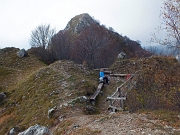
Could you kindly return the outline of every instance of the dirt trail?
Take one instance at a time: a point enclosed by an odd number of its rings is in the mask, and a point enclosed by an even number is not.
[[[118,112],[120,113],[115,113],[107,115],[85,115],[77,116],[65,119],[64,122],[70,120],[73,122],[66,131],[65,134],[68,135],[82,135],[86,134],[103,135],[153,135],[161,135],[159,134],[168,135],[170,134],[177,135],[180,133],[180,129],[177,129],[167,125],[163,122],[159,120],[155,119],[151,119],[151,114],[141,114],[136,113],[130,114],[131,113]]]
[[[116,79],[111,79],[111,84],[109,85],[104,86],[103,90],[103,94],[97,97],[95,106],[97,107],[100,113],[101,114],[95,115],[86,115],[82,113],[78,112],[74,112],[73,115],[62,120],[60,123],[65,123],[69,121],[72,123],[64,130],[63,134],[68,135],[176,135],[180,134],[180,128],[177,128],[169,126],[166,122],[160,120],[154,117],[153,114],[149,113],[139,113],[119,112],[113,113],[109,111],[108,111],[107,107],[108,109],[109,102],[106,101],[106,97],[112,94],[116,90],[116,86],[113,85],[117,83],[116,81],[120,81]],[[56,130],[59,128],[58,125],[53,129],[51,129],[52,132],[55,128]],[[123,80],[119,80],[121,81],[123,82]]]

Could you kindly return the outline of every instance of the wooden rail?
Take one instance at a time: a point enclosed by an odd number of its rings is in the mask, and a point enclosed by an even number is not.
[[[102,68],[100,69],[106,70],[108,70],[108,68]],[[95,69],[93,70],[99,71],[101,70],[99,69]]]
[[[113,72],[112,71],[108,71],[108,68],[100,68],[104,70],[103,72],[106,74],[112,74]],[[100,69],[93,69],[96,71],[100,71]]]
[[[110,71],[104,71],[105,74],[112,74],[114,72]]]
[[[129,74],[110,74],[110,76],[119,77],[127,77]],[[130,74],[132,76],[134,74]]]
[[[110,101],[110,104],[108,109],[111,109],[112,112],[115,112],[117,110],[122,110],[123,112],[124,106],[124,100],[126,100],[126,95],[127,93],[124,89],[126,88],[124,87],[129,81],[130,83],[130,81],[133,77],[133,75],[127,74],[118,74],[118,76],[126,76],[130,75],[125,82],[118,87],[117,88],[116,90],[111,96],[107,97],[107,101]]]
[[[95,100],[96,98],[99,94],[102,89],[103,85],[103,83],[99,83],[99,84],[96,91],[94,93],[90,98],[90,102],[94,105],[95,104]]]

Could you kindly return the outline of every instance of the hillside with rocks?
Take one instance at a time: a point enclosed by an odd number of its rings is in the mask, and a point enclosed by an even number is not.
[[[122,52],[126,53],[126,58],[145,57],[150,56],[151,54],[141,47],[141,45],[136,41],[131,40],[131,39],[126,36],[123,36],[114,31],[114,30],[106,28],[104,25],[102,25],[96,20],[88,14],[84,13],[76,16],[71,19],[70,20],[65,28],[66,29],[61,30],[56,34],[53,37],[51,43],[48,47],[54,58],[54,59],[58,60],[63,59],[72,60],[77,63],[81,64],[84,62],[86,62],[88,66],[95,68],[106,67],[108,67],[114,63],[117,58],[118,54]]]
[[[78,64],[72,61],[66,60],[59,60],[49,65],[47,65],[40,61],[27,50],[27,57],[18,57],[17,52],[20,50],[16,48],[5,48],[0,50],[0,130],[0,134],[13,134],[27,135],[27,132],[43,133],[57,135],[84,135],[88,134],[97,135],[107,135],[125,134],[129,135],[136,134],[153,134],[157,135],[162,134],[180,134],[179,98],[180,90],[180,72],[179,63],[175,58],[171,57],[151,56],[153,57],[126,59],[117,59],[108,69],[114,73],[121,74],[129,74],[134,75],[132,79],[131,88],[127,87],[127,99],[125,102],[124,111],[111,112],[108,108],[109,106],[109,101],[105,101],[109,95],[113,94],[117,87],[123,83],[126,78],[122,77],[115,77],[108,75],[111,81],[110,84],[103,87],[102,92],[96,99],[95,105],[92,105],[89,99],[96,90],[98,85],[98,71],[88,67],[87,65]],[[27,130],[30,126],[31,128],[27,131]]]

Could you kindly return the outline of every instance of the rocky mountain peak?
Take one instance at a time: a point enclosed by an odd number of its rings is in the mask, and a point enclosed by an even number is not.
[[[68,30],[72,31],[72,32],[77,34],[81,32],[84,28],[93,24],[98,24],[98,22],[93,19],[88,13],[85,13],[78,15],[72,18],[68,23],[64,30]]]

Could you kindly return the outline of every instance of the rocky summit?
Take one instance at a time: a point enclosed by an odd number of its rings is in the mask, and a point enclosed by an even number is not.
[[[106,26],[102,24],[101,24],[95,19],[85,12],[84,14],[77,15],[70,20],[64,30],[60,30],[52,39],[52,44],[49,45],[50,50],[55,56],[54,60],[55,59],[65,59],[72,60],[77,63],[81,64],[85,62],[90,66],[94,68],[107,67],[108,67],[114,63],[118,56],[121,52],[125,53],[127,58],[143,57],[147,57],[151,55],[148,51],[144,50],[139,43],[139,42],[131,40],[131,39],[126,36],[123,36],[119,34],[112,29],[110,28],[106,28]]]
[[[94,24],[98,24],[98,22],[93,19],[89,14],[85,13],[83,14],[81,14],[74,17],[70,20],[64,30],[69,30],[76,34],[82,33],[80,32],[87,27],[92,25]]]

